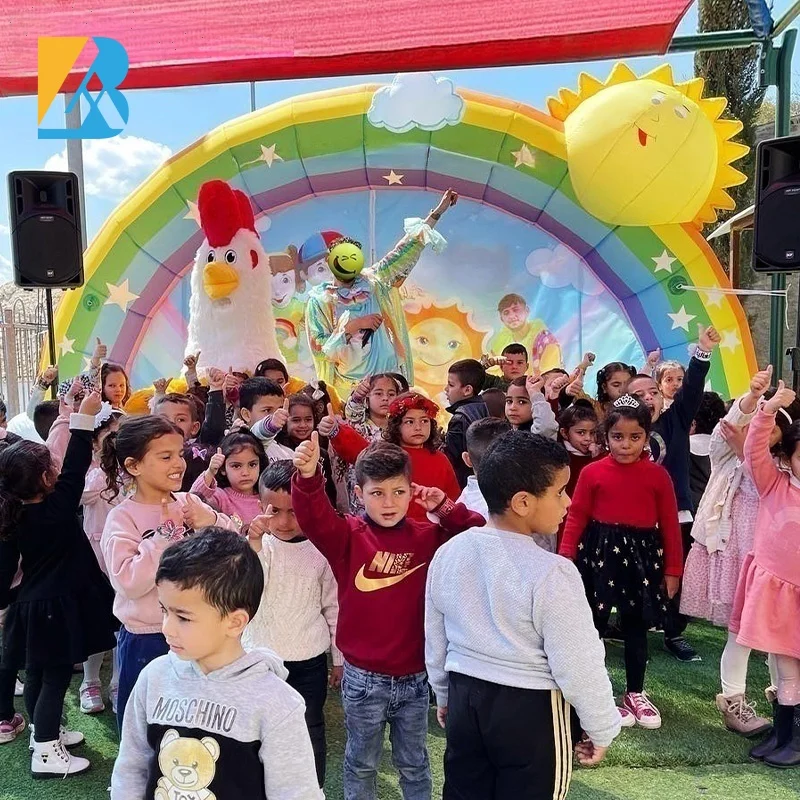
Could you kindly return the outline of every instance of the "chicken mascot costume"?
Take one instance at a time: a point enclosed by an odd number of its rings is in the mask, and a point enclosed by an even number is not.
[[[269,261],[256,230],[253,210],[248,197],[221,180],[211,180],[200,187],[198,202],[201,227],[206,238],[197,252],[191,276],[191,292],[186,355],[202,352],[201,364],[252,374],[257,364],[265,358],[282,359],[277,340],[272,308],[271,277]]]
[[[402,373],[413,385],[413,364],[408,332],[399,289],[419,260],[425,245],[431,244],[435,252],[440,252],[446,244],[444,237],[433,229],[445,211],[455,204],[458,194],[448,189],[425,220],[414,218],[405,220],[405,235],[386,256],[368,269],[364,269],[364,256],[360,243],[343,236],[330,243],[327,262],[334,280],[314,287],[308,297],[306,308],[306,325],[311,353],[318,378],[333,386],[342,396],[347,397],[353,386],[369,375],[386,372]]]

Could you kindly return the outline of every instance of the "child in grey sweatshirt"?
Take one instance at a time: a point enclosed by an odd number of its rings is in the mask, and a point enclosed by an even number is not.
[[[621,727],[604,661],[604,650],[596,632],[578,571],[565,559],[538,547],[531,536],[556,532],[570,504],[565,489],[569,476],[569,456],[561,445],[538,435],[515,430],[498,437],[484,454],[477,480],[488,506],[488,525],[464,532],[441,547],[431,562],[426,589],[426,667],[437,699],[438,719],[447,729],[444,800],[504,800],[511,797],[566,796],[571,778],[573,749],[581,764],[598,764]]]
[[[151,662],[138,677],[124,720],[120,752],[112,774],[111,800],[315,800],[325,798],[318,786],[313,754],[304,716],[305,707],[301,696],[284,682],[288,674],[278,656],[264,649],[245,653],[240,642],[243,630],[257,610],[263,590],[263,569],[244,538],[222,529],[209,528],[195,536],[168,547],[162,558],[156,578],[160,602],[164,610],[164,633],[172,652]]]

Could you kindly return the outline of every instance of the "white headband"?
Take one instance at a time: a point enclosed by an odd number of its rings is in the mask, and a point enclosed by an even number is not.
[[[789,423],[793,424],[794,421],[790,415],[786,410],[785,408],[781,408],[777,410],[784,415]]]

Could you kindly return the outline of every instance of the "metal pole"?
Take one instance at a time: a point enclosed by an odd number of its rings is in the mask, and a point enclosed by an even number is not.
[[[45,289],[46,311],[46,318],[48,334],[49,352],[49,364],[54,366],[57,364],[56,357],[56,349],[54,323],[54,317],[52,291],[49,287]],[[55,387],[52,387],[53,391],[53,395],[55,398]]]
[[[723,31],[707,32],[684,36],[675,37],[669,45],[668,52],[674,53],[681,52],[693,52],[699,50],[707,51],[734,48],[744,48],[749,47],[762,41],[756,35],[753,30],[737,30],[733,31]]]
[[[67,160],[68,170],[76,174],[78,178],[81,220],[82,245],[85,250],[87,239],[85,211],[84,175],[81,139],[67,139]],[[66,128],[71,129],[81,128],[82,120],[80,102],[75,102],[70,112],[66,111],[74,96],[73,94],[64,94]]]
[[[251,108],[250,109],[253,113],[256,109],[256,86],[255,82],[250,82],[250,104]]]
[[[797,36],[797,29],[788,29],[785,34],[777,54],[776,67],[776,104],[775,133],[778,138],[789,134],[791,123],[791,63]],[[770,312],[770,361],[773,365],[775,382],[782,377],[784,362],[784,338],[785,298],[780,296],[772,296]],[[774,272],[771,277],[771,290],[784,290],[786,286],[786,275]],[[795,382],[799,377],[795,372]]]

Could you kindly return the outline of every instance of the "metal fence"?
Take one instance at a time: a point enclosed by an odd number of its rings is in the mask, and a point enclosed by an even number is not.
[[[9,418],[25,410],[32,387],[39,369],[41,348],[45,345],[47,334],[46,315],[42,292],[26,298],[27,302],[17,299],[5,304],[0,303],[0,395],[7,405]]]

